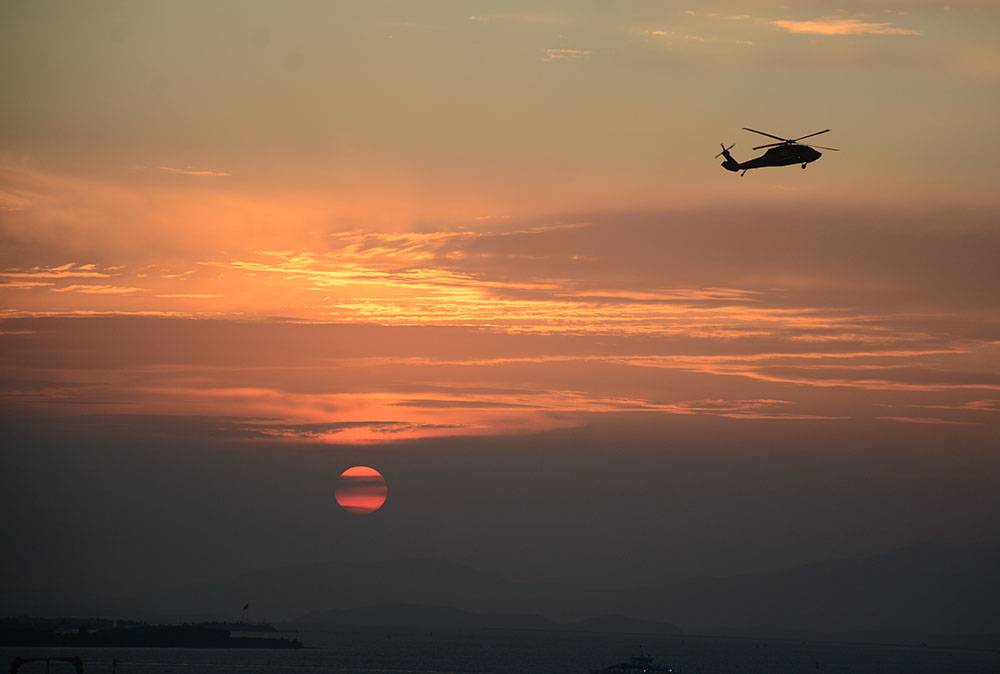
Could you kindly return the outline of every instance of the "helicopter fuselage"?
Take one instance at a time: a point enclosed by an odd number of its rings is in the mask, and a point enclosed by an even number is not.
[[[737,162],[726,151],[726,161],[722,162],[723,167],[731,171],[745,171],[751,169],[766,167],[775,167],[799,164],[803,166],[820,158],[822,153],[809,146],[796,144],[786,144],[768,149],[763,155],[743,162]]]
[[[798,164],[808,164],[820,158],[822,153],[809,146],[796,144],[788,144],[771,148],[759,157],[740,163],[740,170],[773,166],[784,166]]]

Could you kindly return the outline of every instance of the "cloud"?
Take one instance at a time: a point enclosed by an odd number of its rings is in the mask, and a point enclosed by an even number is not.
[[[969,401],[962,406],[962,409],[973,411],[988,412],[1000,412],[1000,400],[996,399],[986,399],[980,400]]]
[[[87,264],[67,263],[62,265],[50,267],[33,267],[29,269],[13,269],[0,272],[0,278],[29,279],[89,278],[109,278],[110,274],[96,270],[96,264]]]
[[[496,392],[477,394],[458,385],[449,392],[431,388],[397,391],[372,385],[351,393],[338,390],[306,392],[271,386],[218,386],[233,375],[222,372],[182,372],[183,378],[203,383],[199,387],[171,385],[166,381],[180,373],[154,368],[127,372],[143,372],[144,386],[110,371],[96,371],[94,381],[40,381],[34,387],[29,380],[15,390],[0,392],[0,396],[32,408],[44,407],[73,414],[87,414],[87,410],[100,406],[96,419],[117,419],[120,424],[141,416],[145,427],[165,427],[169,433],[191,431],[161,422],[173,418],[193,418],[206,427],[198,434],[220,438],[299,443],[358,444],[385,443],[433,437],[517,435],[583,425],[599,415],[637,415],[707,416],[743,420],[833,420],[847,417],[799,411],[793,401],[769,399],[715,399],[662,402],[636,395],[604,395],[594,392],[537,387],[512,393]]]
[[[399,421],[357,421],[295,424],[261,420],[226,419],[218,424],[215,430],[226,436],[276,440],[309,441],[319,441],[343,434],[357,441],[360,432],[376,439],[384,434],[386,441],[392,441],[394,436],[404,437],[408,439],[444,430],[450,431],[461,427],[445,424],[416,423]]]
[[[560,15],[534,12],[501,12],[494,13],[471,15],[467,17],[467,22],[473,23],[509,22],[549,26],[560,25],[568,23],[568,18]]]
[[[772,25],[792,33],[832,36],[868,34],[866,35],[919,36],[923,33],[912,29],[895,26],[889,23],[864,21],[860,19],[828,16],[810,20],[798,20],[782,19],[768,21]]]
[[[842,15],[824,16],[813,19],[801,19],[773,18],[747,14],[722,14],[714,12],[694,15],[714,20],[748,23],[756,25],[776,27],[793,34],[828,36],[870,35],[887,36],[922,36],[922,32],[914,29],[898,26],[886,21],[873,21],[866,18],[851,17]],[[684,39],[684,34],[674,34],[673,39],[678,40]],[[667,31],[659,31],[665,37],[671,34]],[[696,35],[689,37],[694,40],[700,39]]]
[[[1000,372],[949,371],[942,367],[943,356],[950,354],[957,360],[967,357],[964,349],[957,348],[950,351],[934,350],[923,351],[886,349],[882,351],[792,353],[762,353],[742,355],[712,355],[636,356],[619,358],[618,362],[638,367],[677,369],[719,376],[739,377],[767,383],[822,388],[924,393],[978,391],[1000,391]],[[807,364],[819,360],[820,364]]]
[[[769,399],[743,400],[710,399],[686,401],[667,406],[662,410],[678,414],[694,414],[718,416],[734,419],[761,420],[830,420],[844,419],[848,417],[811,414],[804,414],[784,410],[795,403],[789,401]]]
[[[111,307],[106,300],[88,302],[87,291],[73,286],[74,306],[51,302],[60,295],[25,289],[6,301],[8,308],[32,314],[53,310],[177,312],[286,317],[304,320],[404,326],[462,326],[512,334],[561,334],[648,337],[678,339],[767,341],[770,352],[821,349],[833,353],[858,344],[890,351],[956,347],[961,339],[996,336],[1000,325],[981,317],[996,316],[997,289],[993,261],[1000,252],[1000,237],[965,217],[962,226],[943,229],[899,213],[878,226],[855,215],[817,208],[806,222],[786,223],[782,213],[749,211],[738,228],[716,217],[664,214],[636,220],[623,216],[538,226],[498,223],[471,228],[399,233],[350,230],[332,233],[308,248],[262,247],[209,260],[184,259],[183,266],[143,265],[126,256],[127,269],[76,263],[6,270],[7,281],[44,282],[65,277],[110,278],[103,286],[148,289],[148,293],[92,289],[90,297],[115,292],[135,295],[127,307]],[[842,378],[801,370],[760,374],[833,380]],[[862,243],[867,254],[858,257],[854,251]]]
[[[703,44],[732,44],[748,46],[753,46],[755,42],[744,39],[738,39],[724,38],[716,36],[685,33],[667,30],[658,29],[642,31],[647,35],[664,41],[668,43],[681,42]]]
[[[968,426],[974,426],[981,425],[977,422],[951,420],[929,417],[888,416],[878,417],[879,419],[901,423],[911,424],[928,425]]]
[[[98,319],[22,319],[1,321],[5,404],[66,414],[144,414],[156,417],[194,415],[230,419],[216,431],[228,437],[291,443],[372,444],[427,438],[518,435],[591,424],[600,421],[644,424],[658,418],[713,418],[756,423],[816,422],[879,423],[881,417],[980,421],[986,431],[1000,423],[996,395],[983,395],[983,390],[1000,391],[1000,374],[993,365],[995,347],[966,343],[919,349],[879,343],[859,350],[855,344],[822,343],[795,352],[782,336],[729,339],[660,335],[546,334],[506,332],[457,327],[404,327],[227,320],[183,320],[115,317]]]
[[[363,288],[324,305],[328,315],[338,320],[419,325],[437,324],[485,326],[519,332],[662,333],[732,336],[767,331],[768,326],[850,329],[854,324],[849,316],[820,316],[810,309],[776,309],[753,305],[757,299],[755,291],[733,288],[673,288],[639,291],[600,288],[578,289],[579,282],[569,279],[526,281],[488,279],[479,274],[454,270],[438,264],[437,255],[422,247],[406,243],[394,253],[377,246],[350,263],[338,254],[311,254],[271,255],[262,261],[239,260],[222,265],[254,274],[269,274],[322,291]]]
[[[57,292],[62,293],[67,292],[100,295],[123,295],[144,292],[146,288],[123,286],[107,285],[93,284],[95,285],[77,284],[67,286],[52,288],[52,292]]]
[[[549,354],[515,357],[480,358],[384,358],[358,361],[374,365],[463,367],[467,368],[588,364],[593,367],[599,364],[667,370],[717,377],[740,378],[756,382],[801,388],[863,390],[875,392],[944,393],[976,391],[1000,391],[1000,372],[978,373],[942,368],[943,357],[949,355],[958,360],[968,357],[968,352],[962,349],[898,350],[887,348],[883,350],[848,352],[827,351],[794,353],[784,352],[714,355],[677,354],[671,355]],[[988,401],[981,401],[974,406],[946,407],[973,411],[990,410]],[[927,370],[931,362],[941,369]]]
[[[889,403],[892,416],[978,418],[987,412],[911,410],[904,404],[957,405],[1000,392],[996,260],[1000,246],[991,218],[973,211],[916,214],[903,207],[892,213],[826,207],[801,210],[781,207],[716,213],[589,214],[531,223],[514,221],[398,232],[324,230],[316,240],[254,241],[254,248],[211,248],[216,259],[162,257],[155,264],[123,254],[97,263],[23,264],[13,271],[47,278],[7,278],[13,282],[46,283],[67,274],[102,274],[115,278],[67,280],[61,293],[7,289],[3,305],[29,315],[57,309],[68,316],[128,310],[152,316],[171,312],[200,320],[149,322],[148,330],[178,335],[158,351],[119,341],[111,329],[41,351],[48,361],[89,365],[142,355],[144,393],[110,375],[104,392],[58,403],[174,414],[212,413],[273,419],[279,425],[358,423],[339,429],[285,430],[287,442],[374,443],[422,437],[475,436],[538,432],[614,417],[731,419],[762,424],[811,419],[875,424]],[[78,335],[90,321],[68,319],[60,329]],[[399,423],[393,430],[360,424],[372,420]],[[209,321],[216,316],[244,319],[246,332],[234,322]],[[104,349],[76,352],[80,343],[102,344]],[[140,320],[116,333],[135,334]],[[82,253],[54,260],[91,260]]]
[[[166,166],[158,166],[159,170],[173,175],[177,175],[195,177],[228,177],[232,175],[230,172],[188,166],[181,168]]]
[[[656,30],[652,30],[647,33],[654,37],[667,38],[673,40],[704,42],[708,40],[704,36],[678,33],[672,31]]]
[[[561,48],[547,48],[543,50],[543,60],[553,62],[567,62],[580,61],[589,57],[593,52],[587,49]]]
[[[445,399],[425,399],[403,400],[391,404],[402,407],[410,407],[431,409],[436,408],[459,409],[463,408],[472,409],[499,409],[526,408],[541,409],[538,405],[516,402],[508,402],[484,400],[467,400],[452,398]]]
[[[32,289],[46,287],[56,285],[52,282],[30,281],[12,281],[8,282],[4,282],[0,283],[0,288],[27,289]]]

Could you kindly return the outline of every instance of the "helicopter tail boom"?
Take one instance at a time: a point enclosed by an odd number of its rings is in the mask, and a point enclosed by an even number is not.
[[[716,157],[722,156],[726,159],[720,164],[724,168],[730,171],[736,171],[740,170],[740,164],[732,156],[729,151],[735,144],[731,145],[727,148],[724,144],[720,144],[722,150]]]

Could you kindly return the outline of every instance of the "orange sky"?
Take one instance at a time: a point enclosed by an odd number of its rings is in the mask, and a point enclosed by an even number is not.
[[[677,7],[642,1],[617,10],[562,3],[517,3],[508,10],[443,1],[416,8],[328,4],[288,10],[266,3],[77,6],[14,5],[4,9],[4,100],[0,146],[0,305],[3,309],[8,399],[17,405],[124,413],[215,415],[248,425],[247,435],[292,442],[379,443],[426,437],[523,433],[577,425],[604,414],[709,415],[756,421],[809,420],[815,423],[946,424],[996,432],[999,385],[996,260],[1000,257],[996,194],[997,11],[988,3],[849,5],[834,14],[811,2]],[[737,157],[751,156],[744,124],[792,135],[830,127],[829,144],[844,148],[803,170],[767,169],[738,179],[711,159],[718,141],[737,142]],[[182,343],[164,347],[155,329],[127,327],[138,316],[191,322]],[[285,329],[306,343],[295,353],[273,333]],[[345,344],[344,326],[361,329],[365,342]],[[43,359],[24,362],[22,355],[69,345]],[[241,341],[230,361],[227,329]],[[119,360],[124,343],[143,358]],[[104,317],[111,330],[82,317]]]

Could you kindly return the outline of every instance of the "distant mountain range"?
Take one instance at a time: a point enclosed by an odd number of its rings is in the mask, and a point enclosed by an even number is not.
[[[668,623],[634,619],[620,615],[607,615],[569,623],[558,623],[536,614],[502,613],[478,613],[449,607],[405,604],[388,605],[320,611],[308,613],[292,623],[298,628],[366,628],[410,627],[428,629],[456,630],[493,629],[535,630],[566,630],[571,631],[641,633],[650,634],[681,634],[681,629]]]
[[[290,620],[307,614],[327,620],[383,620],[387,617],[368,607],[397,606],[394,619],[416,620],[418,624],[467,624],[535,627],[576,625],[580,629],[606,630],[606,625],[580,620],[588,616],[615,614],[658,624],[679,624],[686,632],[705,631],[828,633],[852,631],[890,630],[938,634],[1000,634],[1000,544],[923,544],[868,558],[836,560],[799,566],[786,570],[718,578],[699,578],[659,585],[602,589],[565,584],[513,582],[501,576],[441,560],[340,561],[250,574],[218,582],[190,586],[144,598],[117,612],[151,619],[222,616],[250,601],[257,619]],[[620,624],[610,631],[646,631]]]
[[[928,634],[1000,634],[1000,544],[992,544],[916,545],[871,558],[838,560],[804,565],[787,570],[719,578],[703,578],[639,590],[629,598],[637,615],[654,615],[666,605],[681,625],[725,626],[752,630],[832,632],[891,630]]]

